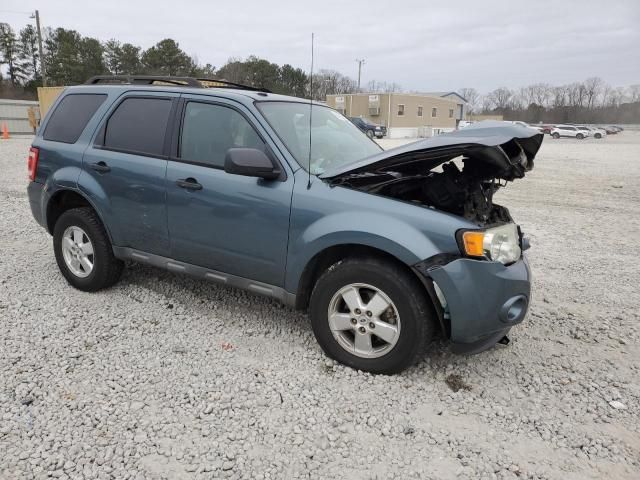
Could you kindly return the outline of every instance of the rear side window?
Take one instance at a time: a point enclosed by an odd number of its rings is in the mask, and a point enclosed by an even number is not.
[[[104,147],[108,149],[154,156],[162,156],[166,130],[172,103],[172,99],[162,98],[127,98],[119,105],[108,120],[105,128]]]
[[[71,144],[76,142],[90,119],[101,105],[107,98],[107,94],[69,94],[64,97],[54,111],[46,126],[43,136],[44,140],[67,143]]]
[[[243,116],[234,109],[223,106],[193,102],[189,102],[186,106],[180,142],[180,157],[185,160],[221,168],[223,167],[227,150],[231,148],[253,148],[265,151],[264,143],[252,126]]]

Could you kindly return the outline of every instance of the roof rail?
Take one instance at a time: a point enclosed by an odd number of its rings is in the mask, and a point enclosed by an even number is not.
[[[235,88],[245,90],[272,93],[268,89],[250,86],[219,79],[200,78],[173,76],[135,75],[100,75],[89,78],[84,85],[109,84],[123,84],[146,85],[164,85],[181,86],[199,88]]]

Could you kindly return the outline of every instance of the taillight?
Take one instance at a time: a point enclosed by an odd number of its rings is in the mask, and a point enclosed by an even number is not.
[[[36,174],[39,156],[39,149],[35,147],[31,147],[29,151],[28,160],[28,175],[30,181],[35,181]]]

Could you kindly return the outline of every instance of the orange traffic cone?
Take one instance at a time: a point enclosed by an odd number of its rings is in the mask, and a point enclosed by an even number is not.
[[[6,139],[5,140],[10,138],[6,122],[4,122],[2,126],[2,139]]]

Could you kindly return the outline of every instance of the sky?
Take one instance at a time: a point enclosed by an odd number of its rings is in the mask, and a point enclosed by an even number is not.
[[[366,59],[362,69],[362,86],[371,80],[394,82],[411,91],[448,91],[471,86],[483,93],[503,86],[514,88],[540,82],[558,85],[598,76],[613,86],[640,84],[640,0],[518,0],[390,1],[326,0],[311,2],[304,0],[186,0],[167,2],[160,0],[83,0],[1,0],[0,19],[17,29],[32,21],[28,13],[38,8],[43,26],[68,28],[104,41],[113,38],[147,48],[164,38],[174,38],[183,50],[205,63],[220,67],[231,57],[245,58],[253,54],[279,64],[288,63],[308,71],[310,66],[311,31],[315,33],[315,69],[334,69],[355,79],[358,72],[357,59]]]

